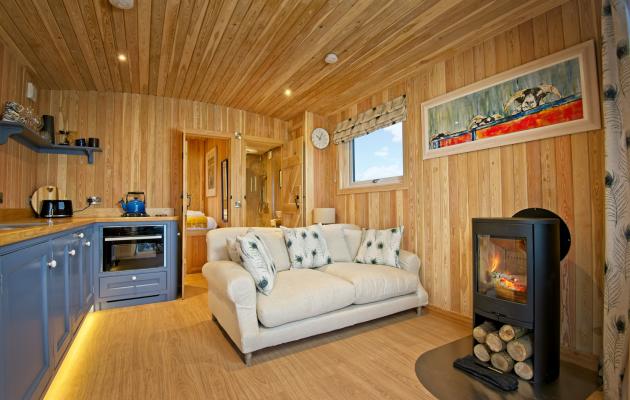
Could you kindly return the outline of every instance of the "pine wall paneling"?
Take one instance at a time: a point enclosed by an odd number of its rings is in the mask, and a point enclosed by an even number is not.
[[[23,209],[30,208],[28,200],[37,187],[36,183],[37,177],[36,167],[37,153],[9,138],[7,143],[0,146],[0,190],[3,194],[3,202],[0,208],[19,208]],[[0,43],[0,106],[3,110],[6,101],[13,100],[32,108],[37,112],[39,104],[26,99],[25,94],[27,81],[34,82],[37,87],[38,82],[27,67],[16,57],[10,48]]]
[[[139,94],[86,91],[64,91],[52,90],[41,93],[40,112],[52,114],[58,119],[62,114],[67,123],[67,128],[75,133],[73,137],[99,137],[104,152],[96,154],[94,165],[88,165],[84,157],[39,154],[36,159],[37,185],[52,184],[63,188],[71,199],[76,202],[77,208],[82,206],[87,196],[94,194],[103,197],[102,207],[115,207],[118,200],[128,191],[146,191],[149,207],[174,208],[176,213],[181,211],[182,177],[182,130],[199,129],[223,132],[241,132],[248,135],[286,140],[288,124],[284,121],[243,111],[205,103]]]
[[[404,142],[410,153],[408,160],[408,190],[343,194],[337,193],[334,203],[340,222],[355,223],[365,227],[384,228],[401,223],[405,224],[404,247],[419,253],[422,262],[421,277],[433,306],[466,316],[472,315],[472,269],[471,218],[509,216],[526,207],[545,207],[557,213],[569,224],[573,240],[571,251],[562,263],[561,324],[561,342],[564,347],[574,351],[601,354],[602,282],[604,260],[603,251],[603,132],[595,131],[471,152],[423,161],[422,156],[420,109],[421,102],[581,42],[595,38],[599,50],[598,1],[573,0],[440,62],[429,65],[412,77],[343,108],[328,116],[328,126],[332,131],[337,122],[404,93],[409,97],[409,114],[404,126]],[[323,175],[334,169],[329,162],[315,167]]]

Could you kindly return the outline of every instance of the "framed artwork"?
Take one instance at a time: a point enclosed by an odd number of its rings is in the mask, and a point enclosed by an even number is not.
[[[206,152],[205,157],[206,181],[206,197],[212,197],[216,196],[216,147],[215,147]]]
[[[589,41],[515,68],[422,103],[421,108],[424,149],[423,158],[426,159],[557,136],[601,128],[597,71],[594,44]]]

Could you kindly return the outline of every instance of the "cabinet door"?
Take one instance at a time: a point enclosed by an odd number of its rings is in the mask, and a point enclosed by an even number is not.
[[[51,251],[48,243],[41,243],[25,249],[16,251],[0,257],[0,399],[39,398],[51,374],[51,368],[47,322],[47,290],[46,285]]]
[[[67,252],[68,268],[68,279],[69,302],[70,312],[71,330],[75,331],[78,327],[83,315],[82,312],[83,308],[81,286],[82,288],[82,240],[80,235],[84,236],[83,232],[72,234],[72,238],[68,237],[68,248]]]
[[[71,243],[75,240],[71,235],[55,239],[52,244],[53,248],[53,258],[56,263],[56,267],[49,270],[48,278],[49,328],[51,345],[53,353],[55,365],[59,362],[65,351],[69,342],[71,330],[70,301],[70,258],[69,254]]]
[[[85,236],[82,240],[82,248],[81,283],[81,288],[82,310],[84,314],[88,312],[94,301],[94,275],[95,257],[94,253],[96,237],[94,230],[89,230],[85,232]]]

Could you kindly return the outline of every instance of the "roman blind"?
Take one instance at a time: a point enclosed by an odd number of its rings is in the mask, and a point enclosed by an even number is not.
[[[333,143],[339,144],[364,135],[387,126],[406,120],[407,114],[407,102],[406,95],[402,95],[388,102],[375,107],[356,116],[340,122],[337,126],[333,134]]]

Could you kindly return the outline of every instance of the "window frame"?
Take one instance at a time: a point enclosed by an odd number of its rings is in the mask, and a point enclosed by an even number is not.
[[[373,192],[407,189],[407,165],[408,167],[407,147],[406,122],[402,121],[402,138],[403,168],[403,175],[394,177],[383,178],[372,180],[354,181],[354,139],[338,144],[339,174],[339,194],[343,194]]]

